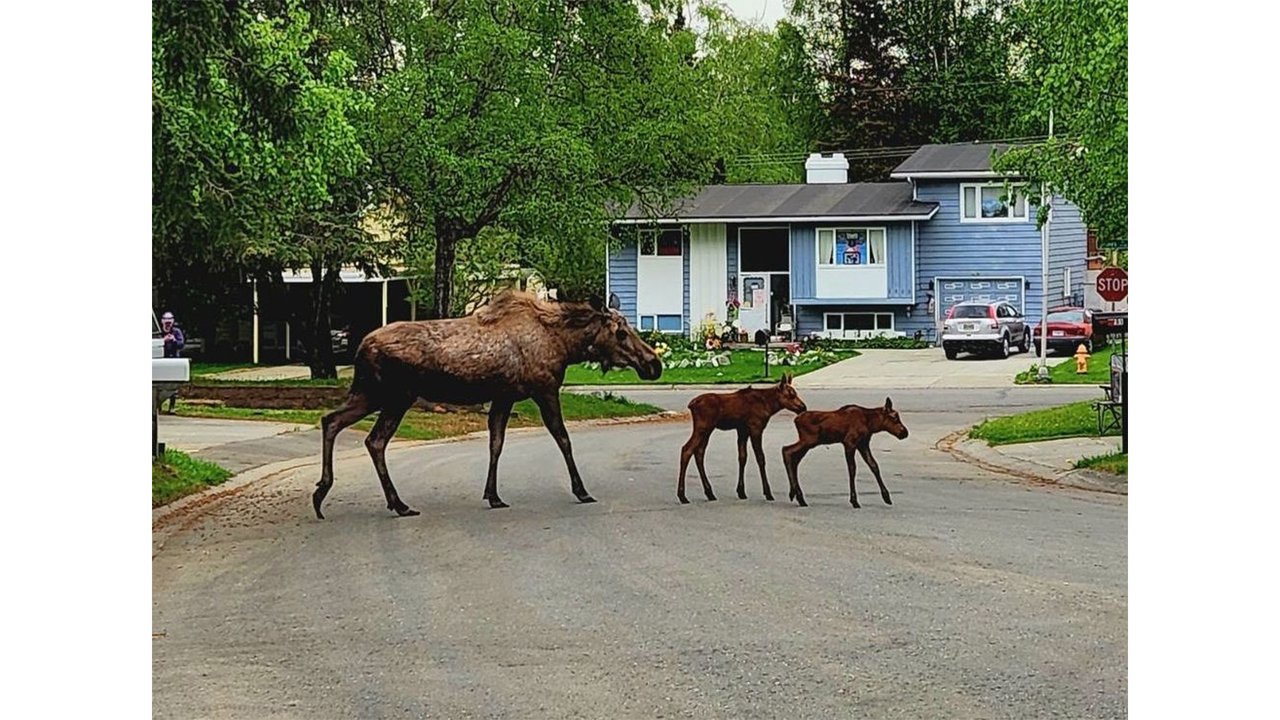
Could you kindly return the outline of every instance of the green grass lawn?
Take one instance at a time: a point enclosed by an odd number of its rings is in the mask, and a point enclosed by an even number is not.
[[[1089,468],[1108,472],[1119,475],[1127,475],[1127,453],[1116,453],[1107,455],[1097,456],[1082,459],[1075,464],[1075,468]]]
[[[190,364],[190,370],[192,377],[210,375],[235,370],[261,367],[250,363],[225,363],[203,362],[192,361]]]
[[[1056,356],[1050,356],[1046,363],[1050,372],[1050,379],[1053,384],[1082,384],[1105,385],[1110,384],[1110,357],[1120,350],[1119,345],[1110,345],[1096,350],[1088,359],[1088,372],[1084,374],[1077,374],[1075,357],[1071,356],[1059,361]],[[1032,383],[1036,377],[1036,369],[1031,369],[1018,375],[1014,381],[1019,384]],[[1038,358],[1035,365],[1038,367]]]
[[[153,508],[166,504],[184,496],[221,483],[231,477],[231,473],[218,465],[193,458],[183,453],[167,449],[160,459],[153,461]]]
[[[1097,437],[1097,417],[1090,401],[1082,401],[1062,406],[1038,410],[1016,415],[987,420],[970,431],[969,435],[974,438],[983,439],[994,445],[1073,437]]]
[[[428,440],[454,436],[487,429],[487,415],[483,413],[438,413],[412,410],[405,416],[395,436],[404,439]],[[565,420],[578,420],[641,416],[660,413],[662,409],[643,403],[635,403],[622,397],[606,393],[601,396],[564,393],[560,396],[562,412]],[[222,407],[187,404],[179,399],[175,413],[182,416],[273,421],[317,426],[326,410],[284,410]],[[530,399],[516,403],[509,427],[542,426],[541,412]],[[376,415],[372,415],[352,427],[365,431],[372,428]]]
[[[752,382],[762,383],[779,380],[786,372],[796,377],[824,367],[831,363],[793,366],[770,365],[768,378],[764,374],[763,358],[760,353],[749,351],[736,351],[732,354],[733,364],[719,367],[664,368],[661,377],[654,381],[642,381],[633,369],[615,369],[603,375],[599,369],[591,369],[581,365],[571,365],[566,372],[565,385],[629,385],[716,384],[744,384]],[[858,356],[857,351],[841,351],[836,353],[838,361]]]

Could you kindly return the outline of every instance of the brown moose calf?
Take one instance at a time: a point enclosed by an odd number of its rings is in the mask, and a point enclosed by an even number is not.
[[[891,398],[887,398],[883,408],[866,408],[855,405],[847,405],[833,411],[811,411],[798,414],[794,421],[799,435],[798,442],[783,448],[782,454],[790,485],[789,499],[796,500],[800,506],[807,506],[797,476],[798,464],[808,451],[819,445],[839,443],[843,444],[849,476],[850,501],[854,508],[860,508],[855,489],[855,450],[860,454],[875,476],[885,503],[891,505],[892,501],[870,449],[870,439],[874,433],[885,431],[902,440],[908,436],[908,430],[892,406]]]
[[[692,414],[693,429],[690,439],[682,446],[677,496],[681,503],[688,503],[685,491],[685,476],[690,455],[695,458],[706,498],[710,501],[716,500],[704,469],[704,453],[711,435],[716,429],[737,431],[739,471],[738,475],[737,494],[740,499],[746,499],[744,484],[747,438],[751,440],[759,468],[765,499],[774,500],[765,471],[765,459],[761,444],[762,433],[773,415],[785,408],[797,413],[803,413],[807,408],[794,389],[791,376],[787,374],[775,385],[761,389],[748,387],[731,393],[708,393],[697,396],[688,405]]]

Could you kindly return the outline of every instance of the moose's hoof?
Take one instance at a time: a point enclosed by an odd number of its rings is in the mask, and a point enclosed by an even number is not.
[[[884,502],[888,505],[892,505],[893,504],[891,499],[890,496],[886,495],[883,498]]]
[[[589,503],[595,503],[596,501],[592,496],[588,495],[582,495],[577,498],[579,502],[584,504]]]
[[[395,511],[399,517],[407,517],[420,515],[419,511],[414,510],[406,506],[399,506],[399,507],[390,508]]]
[[[737,492],[737,497],[742,500],[746,500],[747,499],[747,495],[743,492],[739,492],[738,494]]]
[[[495,497],[496,498],[488,498],[489,505],[491,509],[504,508],[509,508],[509,505],[500,499]]]
[[[771,502],[775,500],[775,499],[771,494],[765,496],[766,501],[770,501]]]
[[[683,504],[689,504],[690,501],[683,495],[678,495],[678,500]]]
[[[799,496],[795,499],[799,507],[807,507],[807,503],[802,496]]]

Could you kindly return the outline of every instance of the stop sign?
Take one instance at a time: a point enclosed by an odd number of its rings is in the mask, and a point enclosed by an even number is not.
[[[1127,283],[1127,273],[1119,268],[1107,268],[1098,274],[1096,282],[1096,288],[1100,297],[1109,302],[1117,302],[1123,300],[1127,295],[1128,290]]]

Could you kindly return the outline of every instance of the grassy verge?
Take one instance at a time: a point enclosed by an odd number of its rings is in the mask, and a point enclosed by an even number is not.
[[[1073,437],[1097,437],[1097,417],[1090,400],[1053,408],[1049,408],[1011,416],[991,419],[982,423],[969,432],[971,437],[985,440],[994,445]]]
[[[225,363],[203,362],[192,361],[190,365],[191,376],[196,377],[210,375],[235,370],[259,367],[251,363]]]
[[[566,373],[564,385],[653,385],[658,386],[678,384],[744,384],[752,382],[762,383],[779,380],[785,372],[797,377],[827,366],[832,363],[819,363],[793,366],[769,365],[769,376],[764,375],[763,358],[760,353],[747,351],[734,351],[732,364],[719,367],[664,368],[661,377],[654,381],[641,380],[633,369],[615,369],[604,375],[599,369],[593,369],[580,365],[569,366]],[[859,355],[854,351],[837,352],[837,362]]]
[[[1084,374],[1076,374],[1076,362],[1073,356],[1060,361],[1050,357],[1047,361],[1050,373],[1050,379],[1053,384],[1082,384],[1105,385],[1110,384],[1110,357],[1119,350],[1119,345],[1112,345],[1097,349],[1088,359],[1088,372]],[[1034,383],[1037,375],[1038,359],[1035,366],[1027,371],[1018,374],[1015,379],[1015,383],[1020,384]]]
[[[487,429],[487,415],[483,413],[438,413],[412,410],[405,416],[395,436],[404,439],[428,440],[459,435]],[[565,392],[561,397],[562,414],[566,420],[578,420],[642,416],[661,412],[660,408],[607,393],[600,395],[586,395]],[[317,426],[326,410],[279,410],[192,405],[179,401],[175,411],[180,416],[275,421]],[[527,399],[515,405],[509,427],[542,426],[541,415],[535,403]],[[376,414],[352,426],[366,431],[372,428]]]
[[[1099,470],[1119,475],[1127,475],[1127,453],[1115,453],[1107,455],[1097,456],[1082,459],[1075,464],[1075,468],[1087,468]]]
[[[184,496],[222,483],[231,476],[230,472],[215,464],[192,458],[185,454],[174,450],[166,450],[165,454],[158,460],[153,461],[153,508],[166,504]]]

